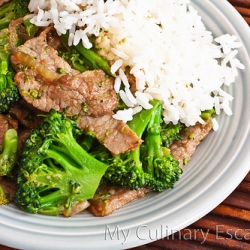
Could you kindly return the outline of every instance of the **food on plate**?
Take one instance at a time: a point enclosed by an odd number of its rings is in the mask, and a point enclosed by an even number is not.
[[[104,175],[104,180],[106,180],[113,184],[120,185],[133,189],[141,188],[146,186],[152,190],[160,192],[168,188],[172,188],[182,172],[182,171],[179,167],[179,162],[172,157],[168,148],[163,146],[164,144],[163,138],[161,133],[162,115],[162,105],[160,101],[155,100],[151,102],[152,108],[147,110],[144,110],[134,116],[133,120],[128,123],[128,124],[136,133],[139,137],[143,139],[143,143],[134,150],[104,159],[102,159],[110,165]]]
[[[7,28],[0,30],[0,85],[0,89],[1,93],[0,98],[0,113],[3,113],[9,111],[11,104],[20,99],[20,97],[17,85],[14,81],[13,79],[14,73],[11,67],[10,59],[10,55],[9,36],[9,30]]]
[[[1,145],[0,164],[0,176],[4,176],[11,172],[11,171],[16,164],[17,162],[17,157],[18,139],[18,135],[16,130],[12,128],[13,129],[8,129],[4,134],[3,141]]]
[[[7,205],[9,202],[13,201],[15,193],[16,187],[16,182],[9,179],[1,178],[0,179],[0,205]]]
[[[19,172],[17,180],[17,190],[15,196],[15,200],[20,207],[24,210],[33,213],[38,213],[52,215],[63,214],[68,217],[72,212],[72,208],[79,203],[83,204],[89,199],[93,197],[102,177],[108,166],[108,165],[96,159],[85,151],[76,141],[81,134],[81,131],[76,126],[75,122],[56,111],[51,109],[48,114],[38,128],[33,130],[23,149],[21,159]]]
[[[12,1],[5,0],[1,0],[0,3],[1,8],[0,9],[0,29],[7,28],[10,22],[14,19],[16,19],[25,15],[29,12],[28,7],[29,1],[27,0],[20,1],[18,0],[10,0]]]
[[[207,119],[203,124],[198,123],[194,126],[187,127],[178,134],[181,138],[180,140],[176,140],[172,143],[171,143],[169,147],[173,158],[179,161],[179,167],[182,168],[188,162],[195,151],[197,146],[202,142],[205,137],[209,134],[213,127],[213,124],[211,119]]]
[[[100,217],[107,216],[114,212],[115,211],[121,208],[128,203],[134,200],[145,197],[150,191],[150,189],[146,188],[133,189],[133,190],[119,186],[113,186],[101,185],[97,190],[94,197],[88,201],[90,204],[89,209],[95,216]]]
[[[5,123],[0,128],[0,138],[7,138],[9,131],[15,132],[15,145],[13,153],[15,166],[4,172],[0,178],[2,205],[12,200],[24,211],[49,215],[63,215],[68,217],[87,209],[97,216],[107,216],[131,201],[143,197],[150,192],[161,192],[175,185],[198,146],[212,130],[218,130],[219,124],[217,118],[223,110],[227,115],[232,115],[230,104],[233,98],[225,89],[234,82],[240,69],[245,68],[236,57],[240,43],[236,41],[237,37],[226,34],[214,39],[212,33],[207,30],[196,10],[188,0],[161,0],[89,1],[83,0],[75,1],[63,0],[39,1],[32,0],[23,2],[15,0],[8,3],[1,2],[0,13],[8,13],[5,24],[1,29],[0,50],[6,56],[0,58],[2,84],[0,88],[1,98],[7,101],[1,102],[0,117]],[[18,4],[22,5],[22,14],[14,15]],[[3,155],[7,139],[0,141]]]

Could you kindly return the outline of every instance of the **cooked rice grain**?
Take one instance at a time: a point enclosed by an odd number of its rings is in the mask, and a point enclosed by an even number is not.
[[[235,57],[241,44],[234,35],[224,34],[214,40],[211,32],[207,30],[198,13],[192,6],[189,0],[124,0],[120,1],[114,0],[61,0],[42,1],[30,0],[30,10],[38,14],[32,18],[32,22],[39,26],[47,25],[53,23],[59,35],[69,30],[70,34],[69,45],[76,44],[81,41],[85,47],[89,48],[92,46],[87,37],[93,34],[97,36],[96,42],[99,48],[99,54],[105,57],[112,63],[111,68],[112,72],[117,72],[117,78],[115,84],[115,91],[120,94],[122,99],[128,105],[128,110],[120,111],[113,117],[126,121],[130,120],[135,112],[141,108],[150,108],[149,101],[153,98],[159,99],[163,102],[164,112],[164,121],[176,123],[180,120],[188,126],[193,125],[197,122],[203,122],[200,117],[201,111],[208,110],[214,107],[218,116],[222,109],[228,115],[232,115],[230,104],[233,97],[221,89],[224,85],[228,86],[235,81],[239,69],[245,68]],[[130,73],[135,77],[137,90],[134,97],[130,91],[127,78],[124,73],[126,66],[130,66]],[[217,123],[214,119],[214,129],[219,128]]]

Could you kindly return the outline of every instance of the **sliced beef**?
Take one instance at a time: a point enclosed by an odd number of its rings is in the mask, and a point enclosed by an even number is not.
[[[26,142],[26,141],[29,137],[32,130],[33,129],[23,129],[19,131],[18,134],[18,152],[22,152],[22,150]]]
[[[42,70],[42,72],[49,70],[53,72],[62,72],[57,78],[52,80],[47,78],[38,70],[39,66],[35,68],[31,68],[27,69],[22,67],[17,67],[17,65],[27,63],[27,58],[24,56],[20,58],[18,52],[14,53],[11,58],[12,62],[19,71],[15,76],[15,80],[18,84],[20,93],[24,99],[38,109],[47,112],[52,108],[71,116],[78,115],[84,115],[101,116],[107,114],[111,114],[118,104],[117,96],[113,88],[114,84],[114,79],[106,75],[104,71],[100,70],[94,70],[81,73],[78,71],[71,68],[69,64],[60,57],[58,55],[57,51],[48,45],[46,38],[46,35],[49,29],[45,29],[39,36],[29,40],[23,45],[17,48],[17,50],[29,55],[41,66],[47,68]]]
[[[79,115],[86,115],[101,116],[107,114],[111,114],[118,104],[116,94],[113,89],[113,79],[106,77],[105,73],[101,70],[93,70],[84,72],[75,76],[63,76],[57,81],[46,84],[38,80],[36,76],[32,78],[30,73],[34,73],[29,71],[23,72],[18,72],[15,77],[15,81],[18,83],[20,92],[24,99],[38,109],[47,112],[52,108],[65,114],[70,116]],[[30,81],[25,81],[27,75]]]
[[[100,117],[82,116],[79,120],[77,124],[83,131],[90,131],[94,133],[99,141],[115,155],[126,152],[127,151],[136,149],[143,141],[136,135],[134,131],[130,129],[128,125],[121,121],[116,120],[109,115],[107,115]]]
[[[18,122],[14,119],[8,115],[6,115],[0,114],[0,145],[2,144],[3,140],[4,134],[8,129],[13,128],[17,130],[18,128]]]
[[[90,203],[86,200],[82,200],[84,201],[81,201],[74,205],[72,207],[69,212],[66,208],[62,211],[62,214],[66,217],[70,217],[81,212],[86,209],[90,206]]]
[[[14,79],[18,83],[20,92],[26,102],[38,109],[47,112],[52,108],[69,116],[79,116],[78,126],[84,130],[93,131],[96,135],[98,140],[102,143],[114,154],[122,153],[129,150],[133,150],[141,144],[141,140],[137,136],[125,123],[116,120],[112,118],[113,111],[118,104],[117,96],[114,90],[114,79],[106,76],[102,70],[87,71],[82,73],[72,69],[63,59],[58,56],[57,51],[48,45],[46,35],[50,30],[50,28],[45,30],[37,37],[29,40],[23,45],[17,48],[11,57],[12,63],[18,71]],[[57,73],[59,68],[62,75],[53,79],[46,78],[46,69]],[[31,65],[30,60],[35,60],[37,67],[22,67],[27,64]],[[42,66],[40,71],[37,69]]]
[[[197,123],[197,124],[184,129],[180,134],[183,140],[175,141],[170,145],[170,149],[172,154],[174,158],[178,160],[180,164],[179,167],[183,167],[190,159],[191,157],[194,153],[196,149],[196,148],[204,138],[208,135],[211,130],[213,126],[212,121],[211,120],[207,120],[204,124]]]
[[[0,0],[0,6],[1,6],[5,3],[9,2],[11,0]]]
[[[47,33],[47,41],[48,45],[56,50],[59,50],[64,49],[63,46],[63,45],[59,36],[55,30],[51,30],[51,31]]]
[[[26,102],[22,100],[19,102],[14,104],[11,109],[10,112],[11,116],[15,118],[21,124],[26,128],[31,129],[38,127],[38,125],[42,122],[43,118],[43,117],[37,115],[42,113],[30,106]]]
[[[126,73],[126,76],[130,85],[130,90],[133,94],[134,93],[137,91],[136,80],[135,76],[129,73]]]
[[[22,67],[22,64],[29,65],[29,59],[34,61],[48,69],[57,73],[59,78],[62,75],[68,75],[73,76],[79,74],[79,71],[72,69],[70,65],[64,60],[58,56],[58,51],[48,45],[47,40],[47,34],[52,30],[51,26],[42,31],[39,36],[33,38],[28,40],[22,45],[18,47],[16,51],[24,52],[24,54],[20,56],[15,51],[11,52],[14,54],[11,57],[12,64],[18,67],[15,67],[17,71],[25,71],[25,67]],[[32,69],[34,75],[37,75],[38,68]],[[26,79],[27,81],[31,81],[30,79]],[[18,21],[17,24],[18,26]]]
[[[100,186],[92,200],[89,200],[90,205],[89,209],[94,215],[99,217],[104,216],[110,215],[114,211],[119,209],[128,203],[139,198],[141,198],[145,196],[149,191],[148,189],[144,188],[143,188],[136,190],[132,190],[120,187],[116,187]]]

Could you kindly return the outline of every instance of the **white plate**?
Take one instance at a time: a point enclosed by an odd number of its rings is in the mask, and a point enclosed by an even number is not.
[[[192,0],[193,5],[199,12],[208,29],[213,31],[215,37],[223,33],[235,34],[244,45],[239,52],[238,57],[247,69],[240,72],[236,83],[229,88],[229,92],[235,97],[232,107],[233,116],[229,117],[222,115],[219,120],[220,128],[218,132],[213,132],[199,147],[195,155],[186,167],[183,174],[173,190],[169,190],[157,195],[150,195],[146,198],[133,202],[122,209],[105,218],[97,218],[86,212],[67,219],[62,217],[49,217],[38,215],[33,215],[22,212],[13,205],[0,207],[0,243],[6,245],[20,249],[68,250],[85,249],[122,249],[142,245],[165,236],[189,225],[209,212],[226,198],[242,180],[250,169],[250,135],[249,131],[250,123],[249,115],[250,105],[250,64],[249,60],[250,50],[250,30],[244,20],[226,0]]]

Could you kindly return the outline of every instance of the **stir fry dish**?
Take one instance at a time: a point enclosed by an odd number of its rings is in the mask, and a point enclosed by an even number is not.
[[[226,35],[213,39],[211,32],[207,31],[197,12],[188,0],[149,1],[133,0],[118,1],[114,0],[100,1],[18,0],[0,1],[0,205],[7,206],[10,202],[25,212],[38,214],[72,216],[85,210],[97,216],[107,216],[132,201],[146,196],[150,192],[160,193],[167,189],[172,189],[181,176],[197,147],[211,131],[218,131],[219,124],[216,118],[223,112],[231,116],[230,103],[234,98],[223,89],[223,85],[228,86],[235,81],[238,69],[245,69],[236,57],[240,44],[234,36]]]

